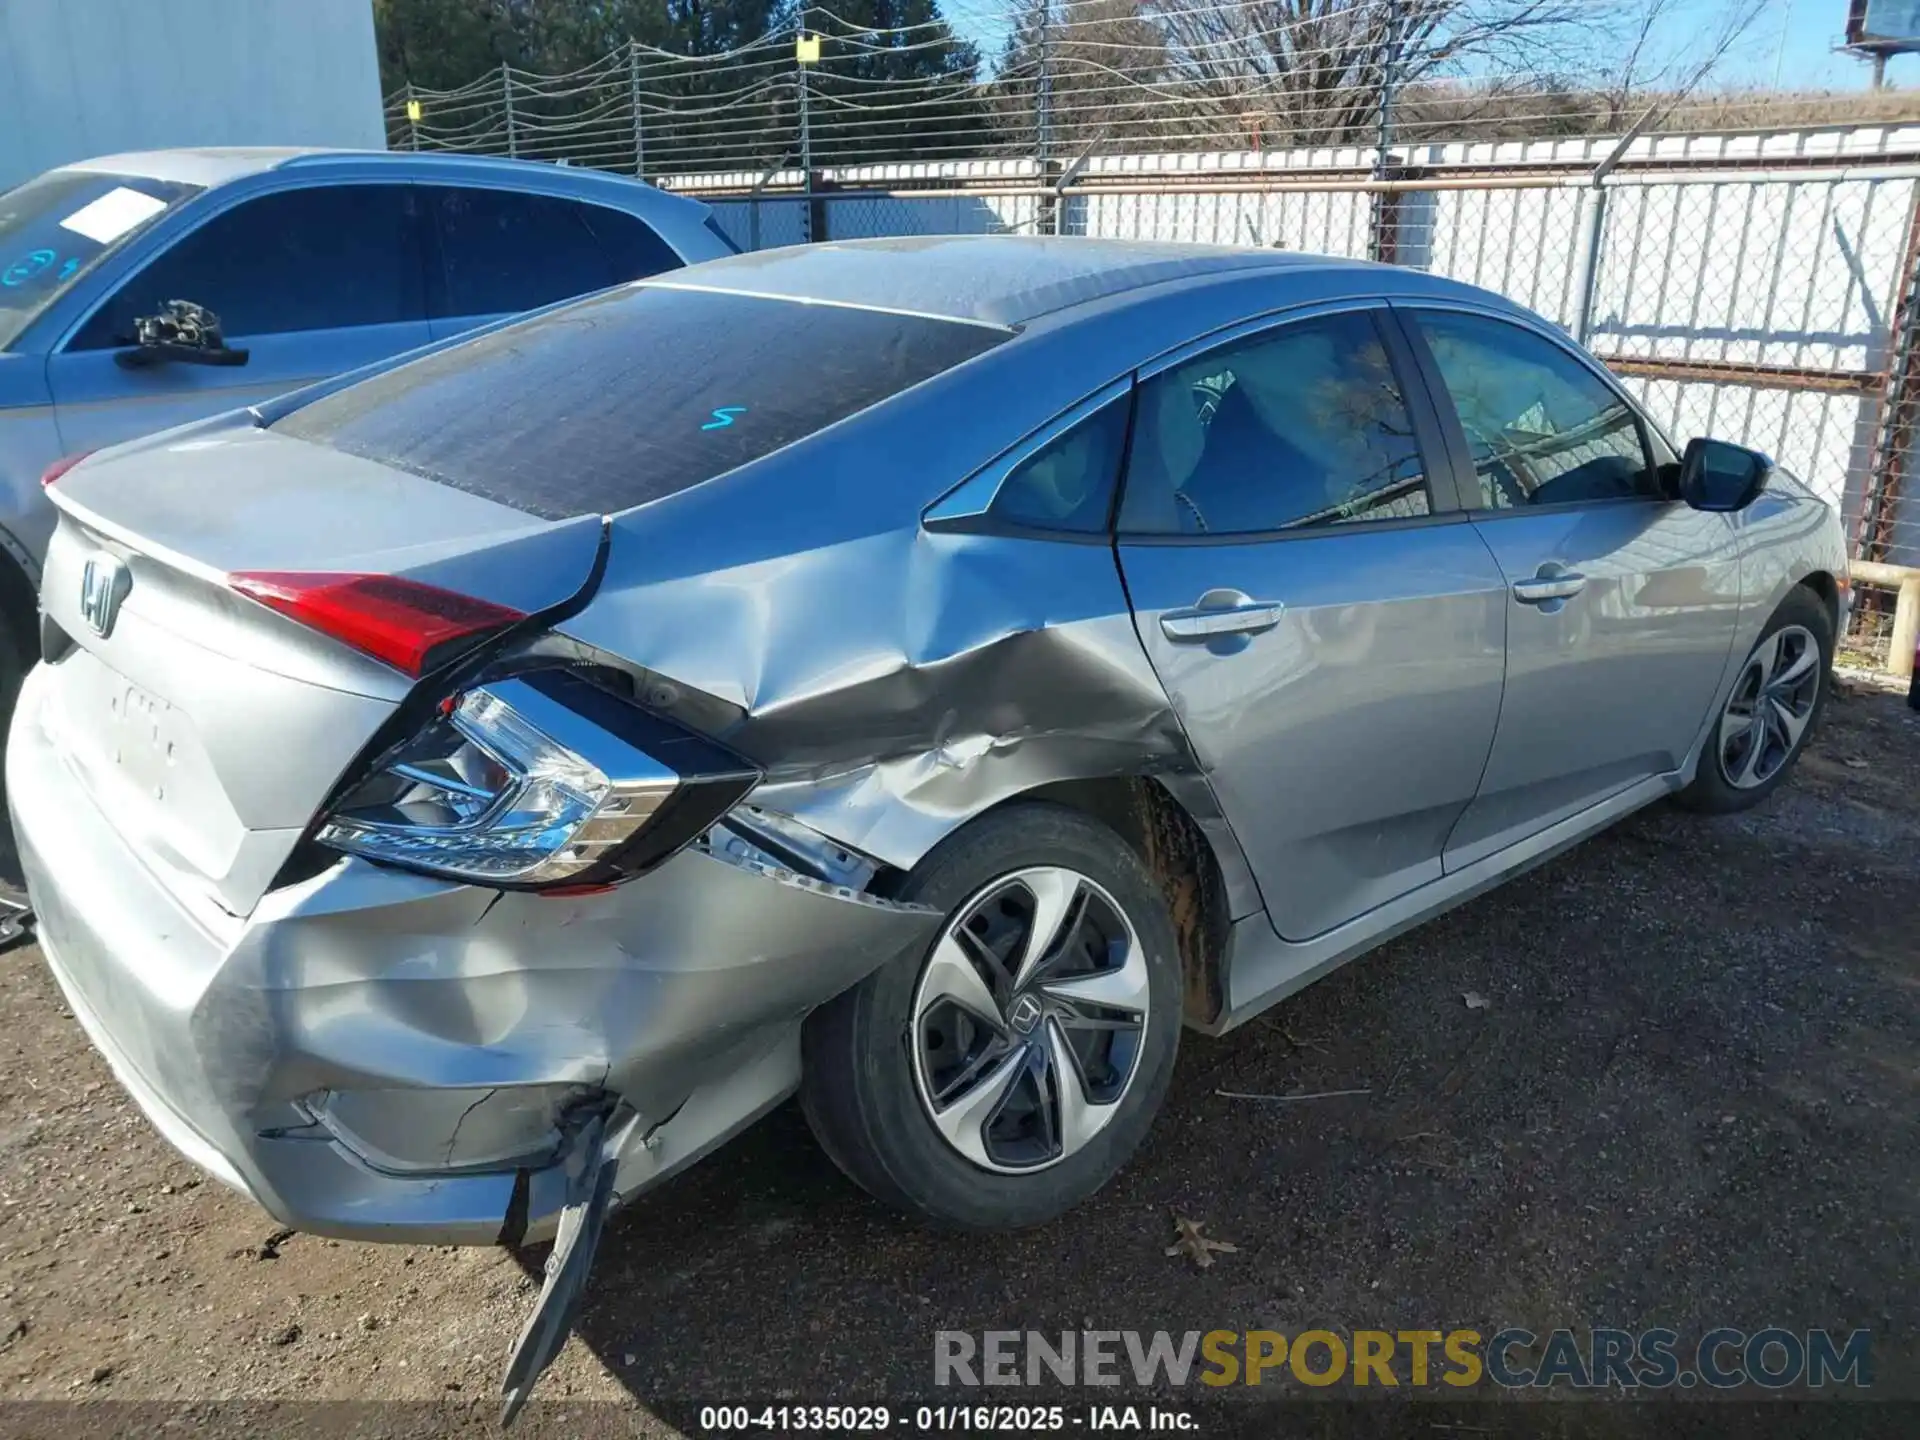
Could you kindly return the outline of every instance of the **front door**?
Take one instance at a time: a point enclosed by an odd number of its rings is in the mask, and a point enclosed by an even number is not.
[[[48,378],[63,449],[69,453],[103,447],[217,412],[252,404],[427,343],[422,266],[411,186],[363,184],[286,189],[238,201],[181,238],[121,284],[48,362]],[[134,317],[153,314],[172,299],[192,300],[219,315],[228,345],[248,351],[244,365],[214,366],[174,361],[130,368],[121,361],[130,352]]]
[[[1455,507],[1449,484],[1429,485],[1429,459],[1443,453],[1433,414],[1407,383],[1410,362],[1384,311],[1360,307],[1289,320],[1164,363],[1141,380],[1117,546],[1140,637],[1249,860],[1274,927],[1284,939],[1307,940],[1441,875],[1443,843],[1474,794],[1492,742],[1502,685],[1506,583],[1479,535]]]
[[[1446,868],[1457,870],[1649,778],[1679,769],[1700,733],[1729,661],[1740,599],[1736,530],[1727,516],[1698,512],[1669,497],[1673,455],[1598,366],[1560,340],[1492,315],[1452,309],[1402,308],[1416,347],[1423,346],[1450,439],[1473,469],[1474,526],[1493,552],[1507,585],[1507,678],[1497,737],[1477,796],[1447,844]]]

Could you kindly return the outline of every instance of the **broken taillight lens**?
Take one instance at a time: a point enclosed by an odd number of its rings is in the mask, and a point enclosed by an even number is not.
[[[379,861],[475,883],[542,889],[611,883],[657,863],[710,826],[757,782],[760,772],[726,751],[568,672],[548,671],[489,682],[456,696],[411,738],[390,750],[328,810],[313,835],[319,844]]]
[[[505,628],[526,618],[522,611],[400,577],[372,574],[262,571],[234,573],[228,577],[229,588],[416,678],[434,668],[464,641]]]

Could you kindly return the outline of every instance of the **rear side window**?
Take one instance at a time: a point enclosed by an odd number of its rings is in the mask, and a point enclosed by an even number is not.
[[[615,512],[670,495],[786,446],[989,349],[1009,336],[996,328],[876,311],[698,291],[640,287],[609,292],[405,364],[316,401],[278,421],[274,430],[400,468],[547,518]]]
[[[1079,533],[1101,533],[1107,530],[1112,498],[1126,442],[1131,396],[1120,397],[1047,443],[1010,472],[997,491],[989,513],[1001,520],[1024,527]]]
[[[436,318],[496,315],[527,310],[679,266],[679,258],[643,221],[619,211],[549,196],[499,190],[430,187],[428,192],[439,232],[440,284],[432,306]]]
[[[247,200],[207,220],[135,274],[91,317],[70,348],[95,349],[131,343],[134,318],[158,313],[170,299],[190,300],[216,313],[228,338],[417,321],[424,318],[420,258],[414,225],[415,195],[408,185],[338,185],[279,191]]]

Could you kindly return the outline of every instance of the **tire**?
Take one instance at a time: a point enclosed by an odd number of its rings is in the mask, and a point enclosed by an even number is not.
[[[1075,809],[1024,802],[992,812],[940,843],[910,874],[894,898],[936,907],[946,918],[926,953],[903,956],[812,1014],[803,1035],[802,1106],[814,1133],[841,1170],[875,1197],[923,1221],[961,1230],[994,1231],[1043,1225],[1093,1195],[1122,1167],[1143,1140],[1170,1082],[1182,1022],[1178,949],[1165,903],[1140,858],[1113,832]],[[1030,960],[1033,916],[1066,915],[1042,957]]]
[[[1710,731],[1693,781],[1674,798],[1683,806],[1703,813],[1722,814],[1744,810],[1761,802],[1788,778],[1815,732],[1827,700],[1835,641],[1832,617],[1823,599],[1799,586],[1782,602],[1743,661],[1741,671]],[[1810,655],[1812,667],[1790,685],[1782,685]],[[1773,702],[1763,706],[1755,703],[1762,692]]]

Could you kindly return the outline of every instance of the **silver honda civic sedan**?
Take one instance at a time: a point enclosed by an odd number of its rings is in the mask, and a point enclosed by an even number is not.
[[[561,1237],[527,1351],[543,1360],[607,1211],[704,1154],[797,1091],[826,1152],[861,1186],[911,1214],[965,1229],[1035,1225],[1089,1196],[1137,1149],[1165,1093],[1182,1029],[1221,1034],[1367,949],[1665,795],[1707,812],[1751,806],[1785,780],[1819,715],[1846,583],[1834,512],[1763,455],[1705,438],[1677,451],[1606,370],[1541,319],[1493,295],[1425,274],[1298,254],[1065,239],[969,237],[834,244],[725,258],[553,309],[392,366],[94,455],[56,480],[42,640],[7,746],[7,791],[47,959],[79,1020],[156,1126],[184,1152],[297,1229],[358,1239],[487,1243]]]

